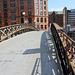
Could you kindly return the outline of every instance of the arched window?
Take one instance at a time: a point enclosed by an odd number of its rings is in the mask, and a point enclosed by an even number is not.
[[[5,26],[8,26],[8,23],[6,21]]]
[[[0,18],[0,24],[2,24],[2,20]]]
[[[21,23],[24,23],[24,18],[21,18]]]
[[[41,25],[41,30],[43,30],[43,25]]]
[[[39,18],[37,18],[37,22],[39,22]]]
[[[45,24],[46,22],[46,17],[45,19]]]
[[[45,31],[47,29],[47,25],[45,25]]]
[[[41,18],[41,22],[43,23],[43,18]]]
[[[32,18],[28,18],[28,22],[31,23],[32,23]]]

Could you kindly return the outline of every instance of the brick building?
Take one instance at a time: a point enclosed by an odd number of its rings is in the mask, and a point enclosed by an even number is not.
[[[68,32],[68,24],[70,27],[70,32],[72,29],[72,33],[74,29],[75,31],[74,27],[75,29],[75,9],[67,10],[67,8],[66,6],[63,10],[63,23],[65,31],[66,32]]]
[[[36,27],[40,30],[47,30],[48,28],[48,0],[0,0],[0,26],[5,26],[15,24],[24,24],[24,21],[29,23],[26,24],[32,25]],[[25,12],[25,16],[21,13]]]
[[[55,12],[49,12],[48,14],[49,16],[48,17],[49,21],[48,26],[50,23],[54,23],[54,22],[61,26],[62,28],[63,24],[63,12],[61,11],[53,11]]]
[[[66,19],[66,24],[68,25],[69,24],[73,26],[75,26],[75,9],[67,10],[66,6],[63,10],[64,16]],[[65,23],[65,18],[64,21]],[[64,23],[64,25],[65,25],[65,24]]]

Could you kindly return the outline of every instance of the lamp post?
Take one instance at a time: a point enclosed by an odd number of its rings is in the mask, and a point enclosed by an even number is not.
[[[24,17],[24,24],[25,22],[25,12],[22,12],[22,13]]]

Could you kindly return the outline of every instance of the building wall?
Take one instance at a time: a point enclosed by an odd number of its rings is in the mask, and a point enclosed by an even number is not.
[[[40,28],[38,29],[42,30],[47,30],[48,29],[48,0],[38,0],[38,2],[37,4],[37,0],[29,0],[32,2],[30,2],[27,0],[7,0],[4,2],[6,2],[6,6],[5,8],[4,6],[5,4],[3,4],[4,1],[2,0],[2,1],[1,5],[2,3],[3,5],[0,6],[1,10],[0,11],[2,15],[1,21],[2,19],[2,24],[0,26],[5,26],[13,24],[25,24],[21,22],[26,21],[27,23],[27,21],[31,22],[26,24],[32,25],[36,27],[37,27],[38,24]],[[25,12],[25,16],[22,15],[21,12]],[[40,20],[40,18],[43,18],[43,24]],[[44,18],[46,18],[47,22],[46,23],[44,22]],[[39,23],[37,23],[37,18],[39,18]],[[47,28],[45,29],[44,29],[44,25],[46,25]],[[43,29],[41,29],[41,25],[43,25]],[[4,14],[7,14],[7,16],[4,16]],[[41,15],[40,12],[44,13]],[[4,10],[4,8],[6,9],[7,7],[7,10]],[[46,3],[47,4],[44,3],[45,1]],[[31,15],[28,14],[29,12],[30,14]],[[44,14],[45,12],[46,14],[47,15]],[[38,10],[38,15],[37,13]],[[38,9],[37,7],[38,5]]]
[[[75,26],[75,9],[67,10],[66,6],[63,10],[63,21],[65,32],[66,34],[67,32],[67,25],[72,25],[70,26],[71,28]]]
[[[49,15],[48,18],[49,22],[48,20],[48,26],[49,26],[51,25],[49,24],[54,22],[53,17],[53,15]]]
[[[66,24],[67,26],[67,24],[74,25],[75,25],[75,9],[67,10],[66,6],[63,10],[64,15],[63,16],[63,22],[65,27],[65,22]]]
[[[59,14],[55,15],[55,22],[62,27],[63,27],[63,14]]]
[[[56,10],[55,12],[49,12],[48,18],[49,20],[48,25],[50,25],[50,23],[54,23],[55,22],[56,23],[62,27],[63,25],[63,14],[58,14]]]
[[[48,30],[48,0],[38,0],[38,3],[36,3],[36,0],[34,2],[35,6],[34,10],[35,8],[35,15],[36,27],[40,26],[39,27],[38,29],[40,29],[42,31],[43,30]],[[37,22],[37,18],[39,18],[39,22]],[[43,18],[43,22],[41,22],[41,18]],[[41,25],[43,25],[43,29],[41,27]],[[45,19],[46,17],[46,21],[45,23]],[[46,25],[46,29],[45,29],[45,25]],[[42,3],[39,2],[43,1],[42,2]],[[47,4],[44,3],[45,1],[46,3]],[[38,5],[38,9],[37,7]],[[46,6],[46,10],[45,8]],[[41,13],[42,11],[42,15]],[[37,13],[38,13],[38,14],[37,15]],[[46,13],[46,14],[45,15],[45,13]]]
[[[4,26],[4,19],[3,8],[3,0],[0,0],[0,27]]]
[[[67,16],[68,20],[68,24],[75,25],[75,9],[71,9],[73,10],[67,10],[67,12],[68,18]]]

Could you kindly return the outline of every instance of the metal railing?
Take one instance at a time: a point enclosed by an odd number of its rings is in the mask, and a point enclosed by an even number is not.
[[[0,29],[0,42],[4,40],[9,38],[11,36],[12,37],[14,33],[16,35],[21,33],[24,32],[32,30],[36,30],[34,31],[39,30],[33,26],[24,24],[25,25],[19,24],[15,24],[17,25],[13,25],[2,27]]]
[[[67,51],[65,47],[67,45],[64,45],[64,43],[65,41],[65,44],[70,43],[70,45],[73,52],[73,49],[75,49],[74,46],[75,48],[75,42],[62,31],[64,30],[59,29],[61,30],[57,30],[55,26],[54,25],[53,23],[51,26],[51,31],[56,45],[57,50],[61,63],[61,64],[63,71],[64,75],[74,75],[74,71],[72,66],[70,62],[70,59],[68,58]],[[61,39],[61,37],[62,37],[62,38]]]

